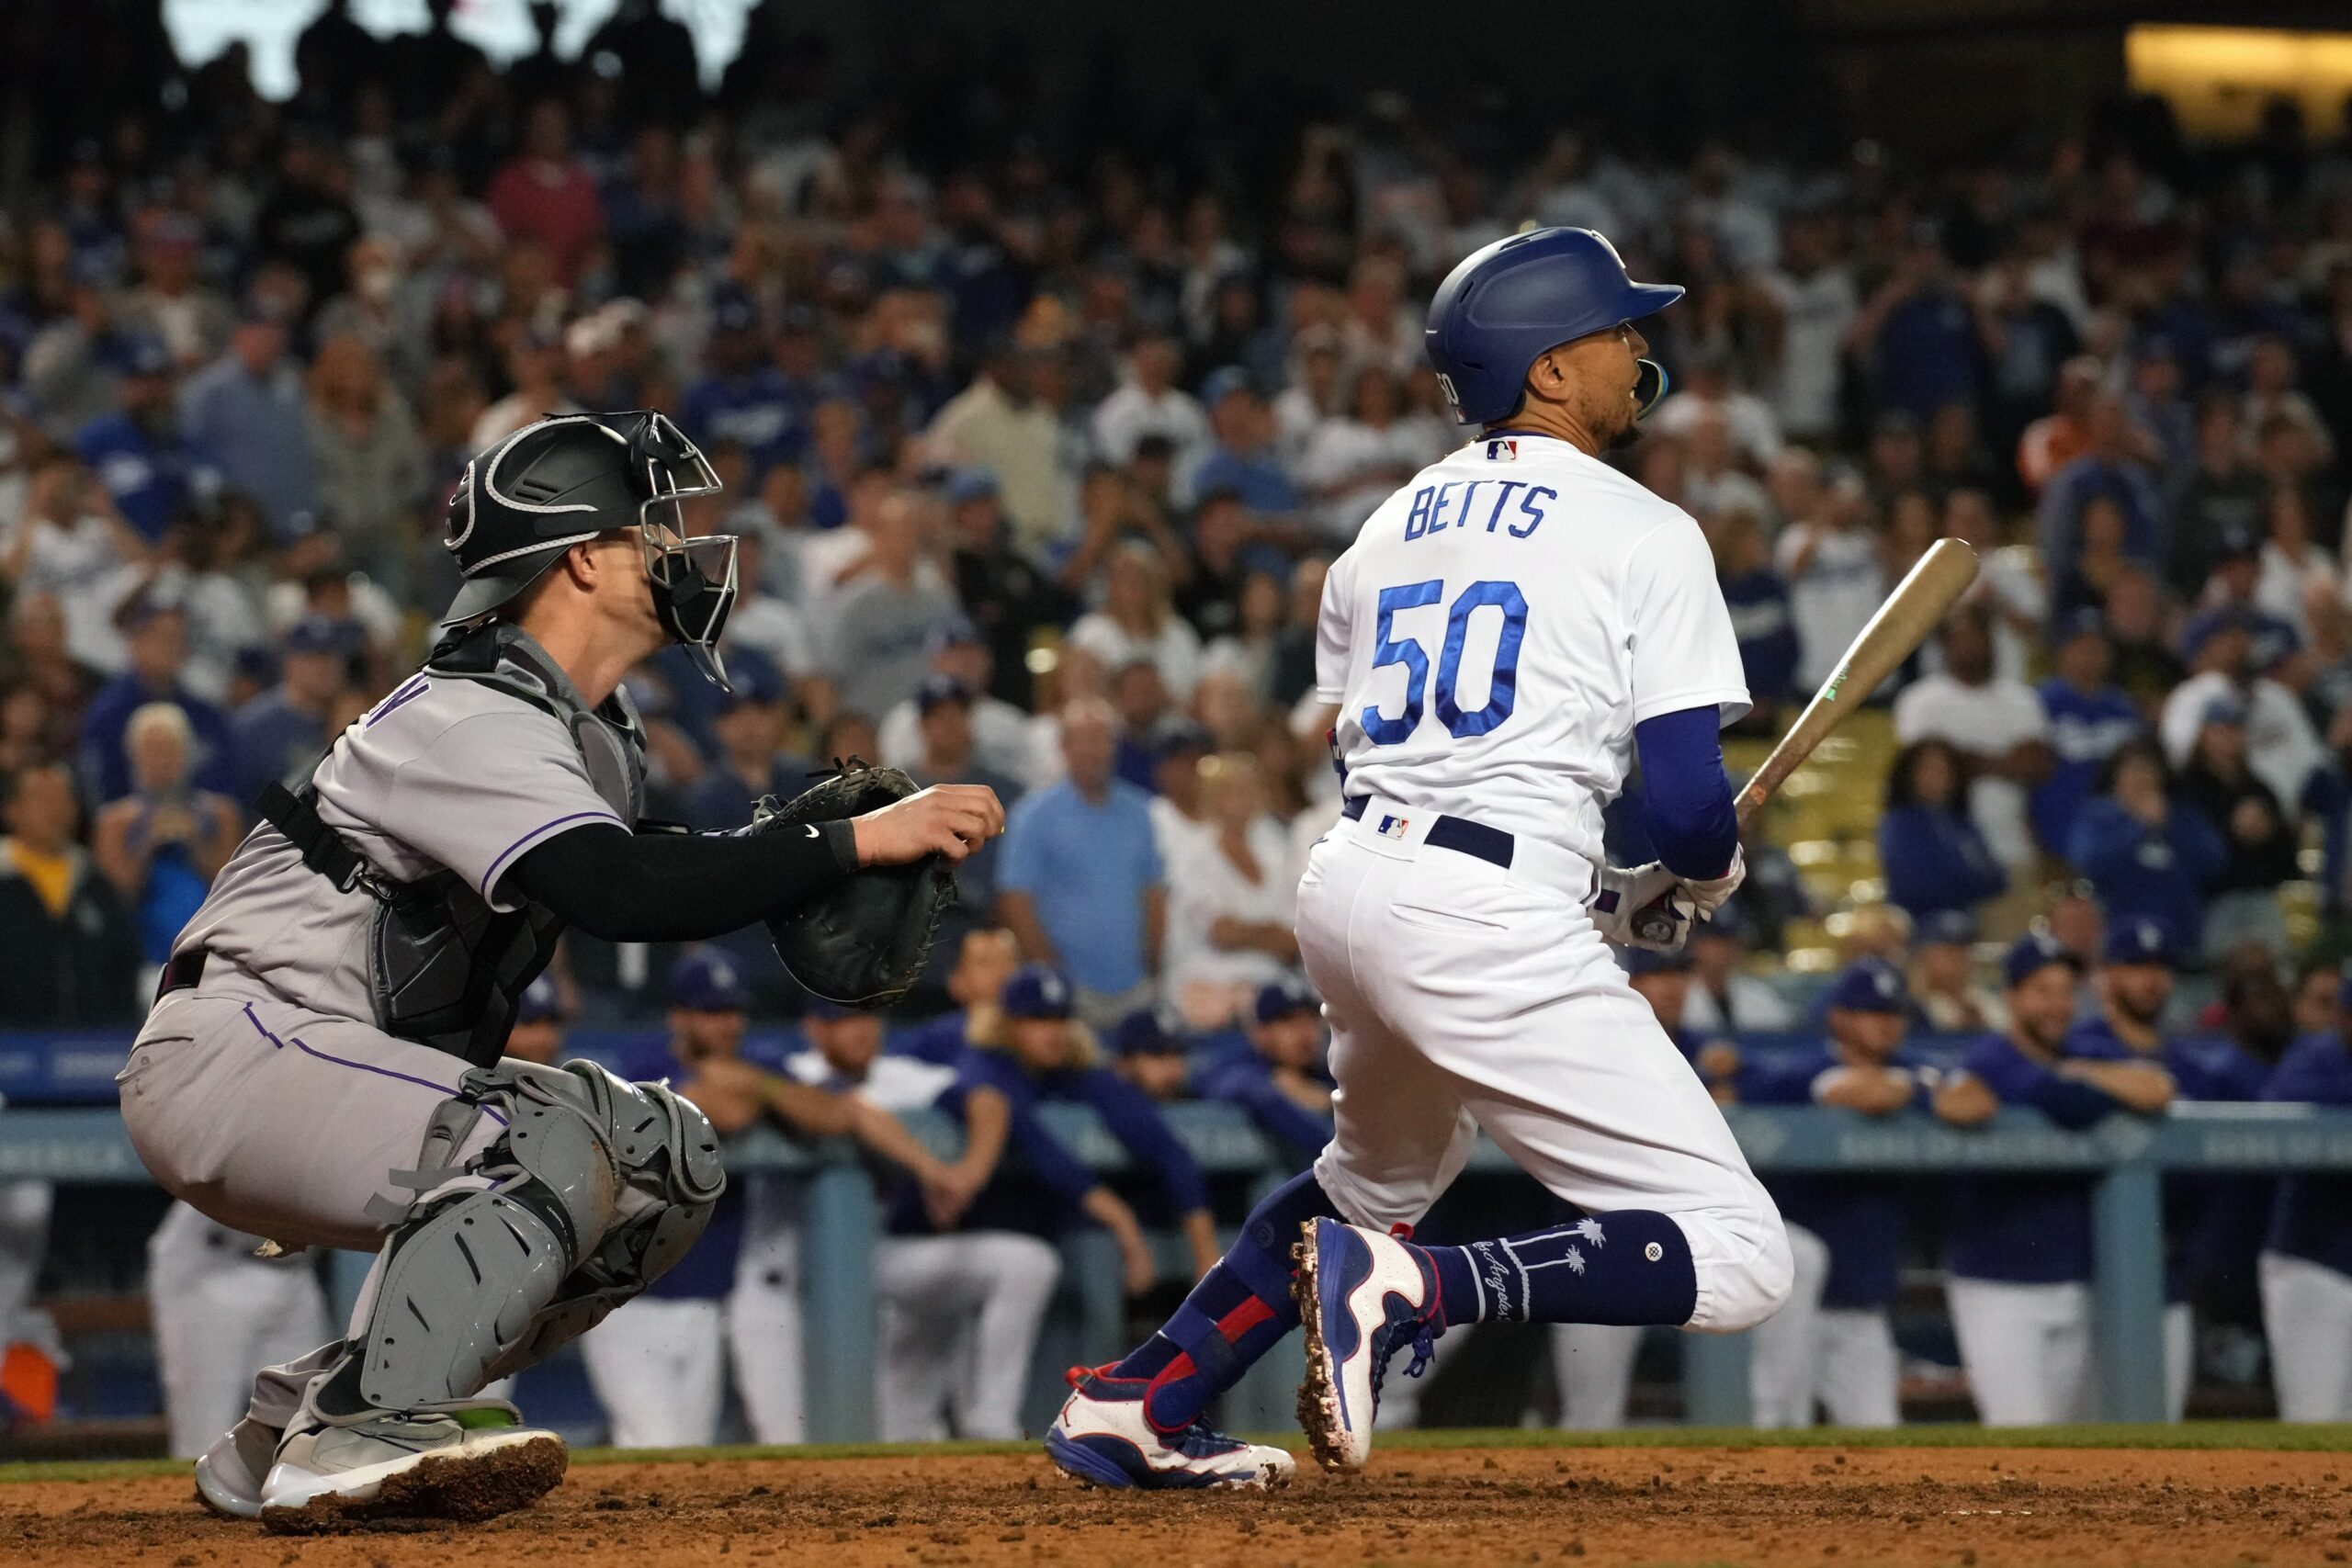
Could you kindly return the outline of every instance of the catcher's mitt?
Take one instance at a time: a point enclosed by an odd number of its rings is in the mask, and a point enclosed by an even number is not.
[[[844,1006],[878,1009],[898,1001],[922,974],[942,915],[956,900],[956,886],[945,857],[935,852],[906,864],[864,868],[803,899],[767,922],[775,950],[789,972],[808,991]],[[900,769],[874,767],[854,756],[790,802],[764,796],[756,806],[749,831],[763,832],[865,815],[918,792],[915,783]]]

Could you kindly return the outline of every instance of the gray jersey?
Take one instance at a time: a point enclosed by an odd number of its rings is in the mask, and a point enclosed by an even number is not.
[[[319,818],[379,872],[398,882],[414,882],[447,868],[502,912],[522,902],[500,880],[524,852],[552,836],[594,821],[633,827],[627,787],[616,779],[597,787],[563,718],[482,681],[426,671],[412,677],[339,738],[313,775]],[[374,1016],[368,949],[378,902],[362,890],[343,892],[309,866],[278,829],[264,823],[241,844],[175,946],[181,953],[201,948],[259,978],[279,996],[321,1012],[363,1021]]]

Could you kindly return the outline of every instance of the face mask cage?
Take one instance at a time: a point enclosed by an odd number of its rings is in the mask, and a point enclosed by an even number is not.
[[[639,511],[640,544],[658,615],[665,630],[684,648],[703,676],[723,690],[729,690],[717,644],[737,594],[738,536],[729,535],[691,536],[686,530],[683,502],[719,492],[724,487],[702,453],[663,415],[650,412],[630,436],[632,454],[643,466],[649,496]]]

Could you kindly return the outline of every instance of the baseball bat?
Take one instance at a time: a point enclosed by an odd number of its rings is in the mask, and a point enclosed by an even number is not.
[[[1979,562],[1972,547],[1957,538],[1940,538],[1925,553],[1864,626],[1796,720],[1736,795],[1735,805],[1740,822],[1746,823],[1842,721],[1920,646],[1977,575]],[[1671,939],[1671,916],[1652,905],[1636,917],[1637,929],[1651,941]]]

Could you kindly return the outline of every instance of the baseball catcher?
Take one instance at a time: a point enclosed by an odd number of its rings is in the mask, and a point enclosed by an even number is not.
[[[886,993],[897,955],[920,952],[937,905],[909,897],[1002,829],[1000,803],[983,787],[832,789],[723,835],[640,830],[645,736],[621,677],[666,643],[681,643],[708,679],[725,683],[717,644],[734,596],[734,538],[687,535],[679,502],[719,489],[703,455],[658,412],[543,419],[476,457],[449,502],[447,546],[465,578],[429,661],[338,738],[302,787],[265,792],[262,816],[181,936],[119,1083],[132,1143],[163,1186],[221,1224],[282,1243],[372,1249],[378,1258],[345,1337],[258,1376],[248,1415],[197,1461],[198,1496],[220,1512],[294,1528],[322,1513],[484,1517],[529,1503],[561,1479],[564,1445],[479,1392],[584,1332],[675,1263],[701,1232],[724,1182],[716,1136],[702,1113],[659,1085],[626,1083],[589,1063],[538,1066],[500,1055],[520,998],[569,924],[615,942],[688,942],[818,909],[829,940],[787,953],[869,954],[841,971]],[[858,934],[853,922],[877,908],[916,925]]]

